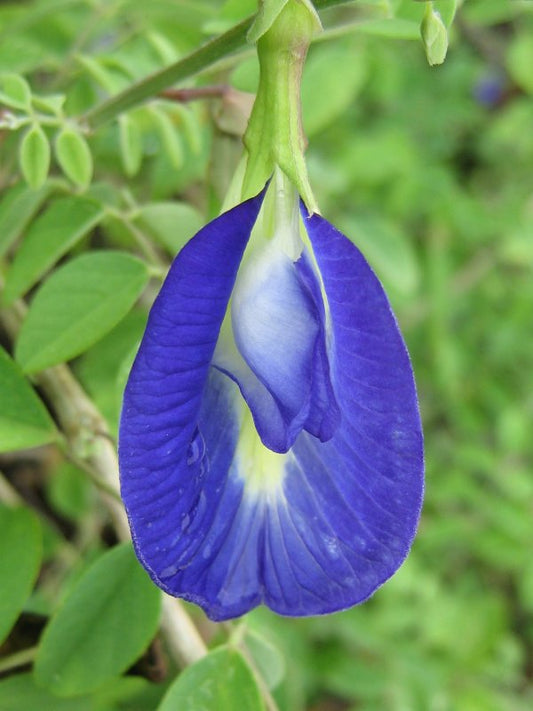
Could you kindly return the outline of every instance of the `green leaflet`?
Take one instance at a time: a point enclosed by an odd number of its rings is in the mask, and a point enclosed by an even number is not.
[[[46,179],[50,165],[50,159],[51,151],[48,139],[42,128],[37,123],[27,131],[22,140],[20,146],[19,159],[22,172],[26,181],[31,188],[38,189],[43,185]]]
[[[59,696],[70,696],[96,690],[115,677],[123,673],[143,652],[156,632],[159,619],[161,593],[152,583],[136,559],[131,544],[123,544],[108,551],[82,575],[49,623],[42,638],[34,669],[36,681]]]
[[[42,554],[41,532],[38,520],[32,512],[25,508],[10,509],[0,504],[0,615],[0,644],[5,639],[20,613],[30,593],[38,573]]]
[[[78,197],[67,197],[55,201],[47,209],[31,226],[16,255],[7,276],[3,298],[4,303],[10,303],[30,289],[47,270],[62,256],[97,225],[105,214],[100,206],[89,200]]]
[[[90,184],[93,171],[93,166],[92,155],[88,145],[82,134],[71,128],[65,127],[58,135],[56,139],[55,151],[58,162],[66,176],[79,186],[85,188]]]
[[[4,255],[30,222],[48,196],[53,186],[46,182],[39,190],[34,190],[20,183],[5,191],[0,204],[0,257]]]
[[[182,709],[189,711],[234,711],[241,709],[248,711],[264,711],[264,706],[260,692],[252,672],[238,650],[223,646],[218,648],[180,674],[165,696],[157,711],[175,711]]]
[[[83,352],[102,337],[127,314],[146,285],[149,277],[146,265],[140,260],[127,254],[109,250],[82,255],[74,259],[54,272],[36,294],[21,329],[15,352],[17,360],[25,372],[32,373],[70,359]]]
[[[0,401],[2,405],[0,409],[0,452],[6,452],[29,448],[48,443],[56,439],[56,431],[52,420],[45,407],[16,363],[0,347]]]

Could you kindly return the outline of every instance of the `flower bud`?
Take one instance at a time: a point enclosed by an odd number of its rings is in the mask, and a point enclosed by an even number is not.
[[[421,25],[421,35],[425,50],[427,59],[430,66],[438,65],[443,63],[448,49],[448,39],[447,30],[438,11],[434,10],[429,2]]]

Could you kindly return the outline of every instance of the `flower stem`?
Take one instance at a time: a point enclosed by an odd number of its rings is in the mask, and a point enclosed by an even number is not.
[[[302,125],[300,91],[303,67],[309,45],[316,32],[316,19],[306,6],[294,0],[289,0],[268,30],[258,41],[257,47],[260,70],[259,86],[244,141],[249,156],[243,183],[243,200],[257,193],[273,173],[276,165],[280,167],[297,189],[310,212],[318,212],[309,182],[304,155],[306,143]]]

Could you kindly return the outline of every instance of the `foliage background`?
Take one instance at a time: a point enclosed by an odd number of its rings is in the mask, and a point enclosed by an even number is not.
[[[322,213],[360,246],[386,286],[408,342],[418,382],[426,438],[427,496],[419,533],[409,558],[398,574],[366,604],[338,615],[305,620],[283,620],[260,608],[247,617],[248,646],[282,711],[360,709],[367,711],[522,711],[533,704],[533,479],[532,475],[533,267],[533,3],[519,0],[465,0],[451,28],[451,48],[444,66],[429,68],[417,37],[423,5],[411,1],[369,2],[324,11],[325,34],[311,49],[304,78],[303,102],[311,179]],[[40,329],[28,329],[17,359],[29,374],[66,359],[115,434],[123,382],[165,264],[202,223],[216,214],[237,161],[249,98],[235,93],[189,103],[157,99],[86,135],[95,170],[84,152],[72,169],[62,161],[56,138],[65,125],[80,136],[75,119],[109,95],[191,51],[211,33],[222,31],[255,10],[253,1],[34,0],[0,5],[0,71],[25,75],[35,95],[49,98],[32,105],[56,155],[39,198],[10,210],[20,178],[25,126],[17,129],[12,117],[28,116],[28,107],[3,103],[0,139],[0,238],[6,302],[24,295],[29,302],[52,266],[101,249],[138,255],[148,266],[135,283],[127,282],[129,301],[85,341],[77,331],[65,349],[53,344],[51,361],[34,366],[27,360],[50,345]],[[0,649],[0,709],[155,709],[177,671],[159,640],[142,656],[157,627],[157,610],[124,657],[130,672],[85,689],[78,671],[72,689],[58,688],[41,654],[32,675],[35,647],[48,618],[115,539],[91,478],[65,459],[61,443],[28,450],[8,441],[2,456],[0,579],[7,596],[19,597],[18,614],[6,613],[5,640]],[[227,84],[251,93],[257,81],[256,61],[250,49],[185,83],[186,87]],[[188,609],[213,647],[225,640],[229,630],[216,628]],[[52,254],[37,247],[48,230],[64,230]],[[101,600],[98,576],[84,609],[89,619]],[[24,170],[39,183],[47,172],[46,148],[39,164]],[[123,630],[111,621],[101,633],[104,647]],[[45,414],[39,421],[41,442],[53,440]],[[2,344],[13,353],[7,316],[3,316]],[[14,523],[7,509],[15,500],[23,511]],[[64,94],[64,108],[59,111],[50,96]],[[27,576],[16,588],[15,568]],[[452,0],[437,4],[445,16]],[[4,417],[11,392],[2,394]],[[37,223],[54,206],[46,224]],[[90,308],[85,294],[79,309]]]

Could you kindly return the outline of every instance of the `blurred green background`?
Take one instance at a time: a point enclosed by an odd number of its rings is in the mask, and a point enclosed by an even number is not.
[[[327,33],[311,47],[304,79],[303,103],[311,180],[322,213],[361,248],[385,285],[407,340],[416,374],[425,432],[427,475],[426,499],[418,536],[410,556],[398,574],[362,606],[325,618],[292,621],[257,609],[247,622],[282,651],[274,654],[275,696],[282,711],[524,711],[533,707],[533,315],[533,2],[514,0],[465,0],[451,28],[449,57],[441,67],[429,67],[417,36],[423,2],[359,2],[322,13]],[[119,0],[78,2],[40,1],[0,5],[0,69],[24,73],[37,93],[65,92],[67,113],[76,116],[107,95],[194,48],[210,32],[222,30],[254,9],[254,2],[180,2]],[[139,209],[133,221],[167,251],[167,258],[206,220],[216,213],[240,151],[239,138],[249,100],[231,92],[220,99],[157,108],[159,118],[140,108],[128,114],[136,129],[121,132],[115,122],[90,137],[96,183],[91,194],[122,211],[125,199]],[[124,371],[145,319],[146,303],[75,363],[76,372],[115,429]],[[72,474],[46,476],[50,505],[75,528],[93,514],[88,484]],[[230,84],[240,91],[253,92],[257,78],[256,61],[250,50],[188,84]],[[124,219],[113,216],[77,249],[106,244],[131,246]],[[0,148],[0,179],[12,175],[19,135],[3,133]],[[179,235],[170,201],[179,201],[187,228]],[[176,144],[162,115],[170,117],[179,130]],[[33,610],[54,606],[36,596]],[[450,2],[435,3],[445,14]]]

